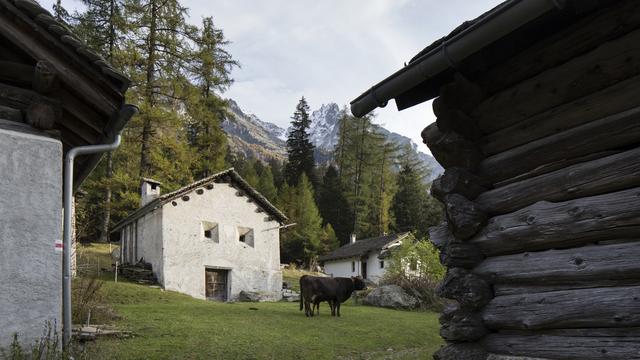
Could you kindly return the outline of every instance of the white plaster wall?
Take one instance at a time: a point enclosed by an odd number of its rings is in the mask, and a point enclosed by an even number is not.
[[[337,260],[324,262],[324,272],[329,275],[335,277],[341,277],[362,276],[361,267],[362,265],[359,257],[357,258],[339,259]],[[380,252],[376,252],[369,255],[367,259],[367,279],[375,282],[379,282],[389,264],[389,259],[385,259],[385,268],[380,270],[378,257]],[[352,272],[352,261],[355,261],[355,272]]]
[[[137,260],[144,257],[144,261],[150,263],[159,283],[163,284],[163,271],[162,254],[163,250],[162,233],[162,209],[160,208],[149,213],[137,220]]]
[[[163,206],[162,215],[163,241],[164,245],[163,258],[163,284],[165,289],[182,292],[201,299],[205,298],[205,267],[229,269],[228,290],[230,300],[235,300],[241,290],[258,291],[270,294],[272,299],[279,299],[281,295],[282,275],[280,270],[279,223],[274,220],[268,221],[269,215],[264,212],[258,213],[256,204],[248,201],[248,197],[236,195],[237,190],[226,184],[215,184],[212,190],[201,188],[204,192],[200,195],[193,191],[187,194],[189,201],[185,201],[180,198],[175,200],[175,206],[170,202]],[[254,247],[239,242],[237,231],[238,226],[254,228]],[[219,231],[217,242],[204,237],[202,225],[203,221],[217,223]]]
[[[9,344],[13,333],[18,333],[22,343],[29,344],[39,338],[42,334],[46,321],[56,321],[59,330],[61,320],[62,252],[55,251],[55,241],[62,241],[62,146],[60,141],[45,137],[0,129],[0,282],[2,286],[0,293],[0,346],[5,347]]]
[[[375,252],[370,254],[367,260],[367,276],[368,280],[375,282],[379,282],[386,270],[390,264],[391,259],[384,259],[384,268],[380,269],[380,262],[381,260],[377,258],[380,254],[379,252]]]
[[[333,261],[329,261],[325,262],[324,267],[324,272],[328,275],[334,277],[348,277],[360,275],[360,261],[355,258],[348,258],[346,259],[340,259]],[[355,272],[352,272],[352,261],[355,261]]]

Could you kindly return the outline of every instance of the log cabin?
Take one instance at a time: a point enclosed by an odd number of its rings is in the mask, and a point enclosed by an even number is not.
[[[399,110],[433,99],[432,105],[437,121],[422,130],[422,138],[446,172],[432,184],[432,195],[445,204],[446,221],[430,230],[430,239],[441,250],[441,261],[449,269],[437,292],[451,301],[440,318],[442,336],[448,343],[435,354],[434,359],[511,359],[515,358],[558,359],[640,359],[640,106],[640,2],[632,0],[607,1],[603,0],[573,1],[509,0],[471,21],[466,22],[416,55],[406,66],[381,81],[350,103],[353,115],[362,116],[393,99]]]
[[[62,290],[63,158],[73,147],[112,143],[136,109],[124,104],[124,96],[130,81],[117,71],[102,57],[77,38],[66,24],[57,20],[33,0],[0,0],[0,249],[0,281],[3,287],[0,293],[0,347],[6,348],[11,342],[13,334],[17,334],[20,342],[25,345],[32,344],[42,336],[47,321],[60,331],[62,308]],[[73,175],[76,189],[100,161],[102,153],[78,157]]]

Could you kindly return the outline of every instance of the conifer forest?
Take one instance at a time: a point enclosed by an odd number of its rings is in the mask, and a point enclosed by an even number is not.
[[[418,161],[414,148],[402,147],[391,141],[381,132],[372,115],[355,118],[344,108],[340,116],[338,141],[328,161],[316,159],[314,145],[309,139],[310,111],[306,98],[301,93],[297,106],[291,109],[290,127],[286,139],[287,160],[250,158],[231,150],[221,125],[228,113],[224,92],[233,85],[233,70],[241,65],[243,59],[237,59],[228,50],[229,40],[211,17],[204,18],[198,27],[187,22],[188,10],[179,0],[83,0],[85,10],[69,12],[58,2],[54,9],[55,15],[72,26],[74,32],[132,80],[127,102],[138,106],[140,111],[124,129],[122,147],[104,158],[76,195],[77,238],[81,241],[108,241],[111,227],[140,206],[140,179],[144,177],[161,181],[163,194],[232,166],[250,184],[287,215],[293,225],[281,232],[281,263],[316,264],[317,257],[348,242],[352,233],[361,239],[389,233],[411,231],[419,238],[425,237],[428,228],[439,223],[442,206],[429,195],[428,170]]]

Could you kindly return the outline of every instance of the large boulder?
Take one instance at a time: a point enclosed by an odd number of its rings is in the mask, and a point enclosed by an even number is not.
[[[247,291],[241,290],[238,296],[238,301],[243,302],[253,302],[274,301],[278,301],[280,298],[280,296],[276,296],[275,294],[267,292],[261,292]]]
[[[292,290],[288,289],[283,289],[282,292],[282,301],[293,302],[298,302],[300,299],[300,294]]]
[[[414,297],[405,292],[400,286],[394,285],[385,285],[377,288],[370,292],[363,301],[363,304],[372,306],[396,309],[414,309],[419,305],[419,301]]]

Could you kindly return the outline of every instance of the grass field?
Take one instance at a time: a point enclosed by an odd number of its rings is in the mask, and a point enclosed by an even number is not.
[[[106,280],[101,290],[104,301],[112,307],[119,316],[112,321],[120,328],[134,332],[134,337],[126,339],[102,339],[88,345],[88,358],[93,359],[317,359],[427,359],[443,343],[438,334],[437,314],[428,312],[406,312],[347,304],[343,307],[341,319],[328,316],[328,306],[322,306],[320,317],[306,318],[297,303],[221,303],[199,300],[177,293],[121,281],[116,284],[111,280]],[[103,246],[92,247],[92,258],[99,257],[95,252],[109,253]]]

